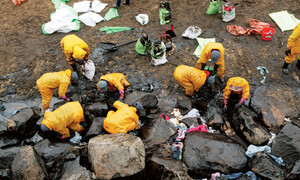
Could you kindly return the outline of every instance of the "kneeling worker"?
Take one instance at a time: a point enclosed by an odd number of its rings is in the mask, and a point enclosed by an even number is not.
[[[243,78],[239,77],[233,77],[228,80],[226,86],[223,91],[224,108],[225,110],[227,109],[228,99],[230,99],[230,97],[234,95],[238,95],[240,99],[239,104],[241,104],[248,100],[250,93],[249,83]]]
[[[67,101],[70,101],[66,96],[67,91],[68,87],[72,81],[72,84],[77,83],[78,78],[78,74],[74,72],[73,71],[72,73],[70,69],[68,69],[65,71],[56,72],[50,73],[46,73],[39,78],[36,82],[39,88],[40,92],[42,96],[42,105],[44,113],[47,109],[51,108],[50,107],[50,104],[54,89],[58,87],[58,93],[61,98]]]
[[[69,64],[72,66],[73,70],[77,72],[78,70],[76,64],[77,63],[81,64],[81,65],[85,63],[88,59],[90,51],[89,47],[82,39],[77,36],[73,34],[72,34],[64,37],[61,41],[61,46],[64,51],[65,56],[66,55],[68,63]]]
[[[80,124],[80,123],[85,121],[82,107],[78,101],[74,101],[76,102],[69,102],[63,105],[54,111],[53,112],[49,111],[44,114],[45,118],[42,122],[41,129],[44,132],[52,130],[57,132],[62,135],[61,139],[67,138],[71,135],[68,128],[76,132],[80,132],[84,130],[84,129]]]
[[[112,110],[108,112],[106,119],[104,121],[104,129],[108,132],[112,134],[117,133],[126,133],[130,131],[135,129],[139,129],[139,116],[137,115],[137,111],[141,111],[143,110],[143,106],[138,102],[133,105],[136,107],[131,107],[119,101],[115,101],[113,105],[117,110],[116,112]]]
[[[220,43],[210,42],[208,43],[207,43],[203,50],[199,59],[195,67],[196,68],[201,70],[205,70],[204,69],[209,59],[211,59],[211,61],[214,65],[214,72],[218,72],[218,76],[220,77],[221,82],[224,82],[224,77],[225,65],[224,58],[225,50],[222,44]]]
[[[213,84],[215,81],[214,77],[210,76],[209,77],[210,73],[208,71],[204,71],[197,69],[196,68],[184,65],[181,65],[177,67],[174,72],[174,77],[178,82],[180,85],[184,87],[186,91],[186,95],[191,96],[193,96],[195,90],[197,93],[201,87],[207,82],[207,84]]]
[[[120,73],[110,73],[112,74],[107,74],[103,76],[101,76],[98,83],[97,82],[97,87],[100,92],[106,94],[107,91],[112,91],[119,90],[120,97],[120,100],[123,100],[124,98],[124,87],[126,87],[130,85],[130,84],[126,79],[124,75]]]

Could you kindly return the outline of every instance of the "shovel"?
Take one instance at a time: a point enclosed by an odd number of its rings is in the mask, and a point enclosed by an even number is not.
[[[101,41],[100,45],[102,49],[110,51],[114,52],[112,51],[117,51],[119,47],[133,43],[137,41],[138,40],[134,40],[132,41],[131,41],[118,45],[114,43],[102,43]]]

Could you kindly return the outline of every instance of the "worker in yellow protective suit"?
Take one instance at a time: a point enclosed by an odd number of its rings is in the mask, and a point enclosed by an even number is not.
[[[218,72],[218,76],[220,77],[221,82],[224,82],[224,77],[225,65],[224,58],[225,50],[222,44],[220,43],[212,42],[208,42],[210,43],[207,43],[202,52],[200,57],[195,66],[197,69],[204,70],[205,67],[209,59],[211,59],[211,61],[214,65],[214,72]]]
[[[67,91],[68,87],[71,82],[75,84],[78,79],[78,74],[70,71],[72,70],[68,69],[66,71],[54,72],[50,73],[46,73],[36,81],[37,86],[38,85],[40,92],[42,96],[42,105],[44,113],[47,109],[51,108],[50,107],[50,104],[54,89],[58,87],[58,93],[61,98],[67,101],[70,101],[66,96]]]
[[[213,76],[209,76],[210,73],[208,71],[204,71],[197,69],[196,68],[184,65],[181,65],[177,67],[174,72],[174,77],[179,84],[184,87],[186,91],[186,95],[191,96],[193,96],[195,90],[197,93],[201,87],[207,82],[209,84],[213,84],[215,80],[214,80]]]
[[[103,76],[101,76],[98,83],[97,82],[97,87],[100,92],[106,94],[107,91],[112,91],[119,90],[120,98],[120,100],[123,100],[124,98],[124,87],[126,87],[130,85],[130,83],[126,80],[125,76],[121,73],[110,73],[112,74],[107,74]]]
[[[287,55],[285,59],[285,61],[283,67],[283,72],[286,74],[288,74],[288,65],[294,61],[297,57],[298,55],[297,67],[300,68],[300,62],[299,58],[300,50],[300,22],[294,29],[292,34],[289,37],[287,45],[286,54]]]
[[[61,139],[67,138],[71,136],[70,135],[69,128],[74,131],[76,132],[80,132],[84,130],[84,129],[80,124],[81,122],[85,122],[83,111],[82,107],[78,101],[74,101],[76,102],[69,102],[63,105],[54,111],[52,112],[50,111],[46,112],[44,116],[46,118],[42,121],[41,130],[44,132],[52,130],[57,132],[62,135]]]
[[[77,63],[81,64],[81,65],[85,63],[88,59],[90,51],[89,46],[81,39],[77,36],[73,34],[72,34],[64,37],[61,41],[61,46],[67,58],[68,63],[72,66],[73,70],[77,72],[78,70],[76,64]]]
[[[115,101],[113,105],[118,110],[116,111],[109,111],[105,120],[104,121],[104,129],[108,132],[112,134],[117,133],[126,133],[135,129],[139,129],[139,116],[137,115],[137,111],[141,111],[143,110],[143,106],[138,102],[137,102],[133,105],[136,107],[131,107],[119,101]]]
[[[226,86],[223,91],[223,95],[224,107],[225,111],[227,109],[228,99],[230,99],[230,96],[234,94],[240,95],[239,96],[240,99],[239,104],[245,103],[244,102],[249,99],[250,94],[250,90],[248,80],[247,82],[244,78],[238,77],[231,77],[227,82]]]

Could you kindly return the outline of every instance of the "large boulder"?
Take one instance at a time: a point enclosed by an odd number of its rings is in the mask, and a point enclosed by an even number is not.
[[[136,91],[131,93],[130,94],[126,94],[124,101],[124,103],[125,103],[131,106],[136,102],[140,102],[143,106],[144,107],[146,112],[141,112],[141,113],[144,117],[145,113],[148,114],[149,114],[152,108],[157,108],[158,100],[157,96],[155,94],[151,93],[148,93]]]
[[[48,174],[46,170],[45,165],[42,159],[36,152],[33,148],[32,146],[24,146],[22,147],[21,147],[19,152],[15,157],[13,161],[12,168],[13,178],[16,180],[35,180],[48,179]]]
[[[21,110],[10,118],[10,120],[14,121],[16,124],[16,130],[18,134],[21,138],[26,138],[34,134],[36,134],[35,133],[37,129],[36,123],[40,118],[40,109],[37,109],[27,108]]]
[[[278,133],[283,125],[285,117],[290,115],[294,113],[292,113],[288,112],[291,111],[287,108],[295,107],[293,108],[299,113],[300,109],[297,110],[297,106],[299,106],[300,105],[300,101],[296,102],[296,98],[292,98],[290,97],[295,97],[295,94],[291,94],[291,96],[286,96],[290,93],[289,92],[281,87],[276,87],[265,85],[257,88],[254,92],[253,97],[251,101],[251,106],[256,112],[261,114],[263,123],[269,128],[269,130],[275,132],[273,133]],[[289,99],[287,102],[287,98]],[[297,96],[300,96],[300,92],[299,95]]]
[[[5,148],[7,149],[0,150],[0,169],[12,168],[11,167],[11,166],[16,155],[19,151],[20,147],[11,147],[9,148]]]
[[[192,103],[190,99],[181,99],[183,100],[178,100],[176,103],[175,108],[178,108],[179,109],[181,114],[184,115],[188,113],[192,108]]]
[[[65,143],[51,143],[48,139],[38,142],[34,147],[35,149],[42,158],[44,160],[49,176],[50,179],[57,179],[60,177],[62,168],[65,162],[68,160],[69,154],[79,154],[78,150],[75,149],[72,145]]]
[[[290,173],[289,172],[288,179],[290,179],[299,180],[300,178],[300,160],[298,160],[295,164],[295,165]]]
[[[267,154],[259,152],[253,156],[249,162],[249,165],[252,171],[265,179],[280,180],[284,180],[285,178],[285,172],[278,166],[274,160],[270,158]]]
[[[17,140],[19,139],[13,136],[4,135],[0,135],[0,149],[6,148],[12,146],[16,145],[21,141]]]
[[[90,113],[96,116],[97,117],[106,117],[107,114],[109,110],[107,104],[105,103],[99,102],[95,102],[97,103],[94,103],[88,106],[87,109],[89,112]]]
[[[65,163],[64,166],[63,174],[60,179],[63,180],[87,180],[92,179],[92,173],[85,168],[80,165],[80,161],[79,157],[74,160],[75,161],[70,161]]]
[[[271,154],[272,154],[278,157],[282,157],[286,165],[293,166],[296,161],[300,159],[300,129],[298,126],[294,125],[291,123],[287,123],[273,141]]]
[[[171,157],[173,152],[172,153],[172,149],[168,142],[164,139],[160,138],[154,138],[147,142],[145,142],[145,147],[146,157],[149,158],[153,156],[159,157],[163,157],[168,158],[166,157]]]
[[[147,165],[146,174],[147,172],[147,178],[150,179],[157,180],[166,179],[170,180],[183,179],[185,180],[192,179],[187,173],[188,169],[184,163],[180,161],[170,158],[165,158],[153,156],[148,162]]]
[[[244,106],[237,107],[234,111],[230,120],[231,124],[236,133],[242,137],[243,137],[249,142],[252,144],[256,145],[260,145],[267,142],[271,136],[267,129],[256,122],[258,118],[257,114],[248,108]]]
[[[5,121],[6,118],[0,114],[0,135],[5,133],[7,130],[6,119]]]
[[[145,166],[145,149],[142,140],[138,137],[132,135],[120,133],[118,134],[110,134],[100,135],[93,138],[89,140],[88,147],[88,157],[92,168],[97,178],[102,179],[110,179],[120,177],[124,177],[128,176],[133,175],[143,170]]]
[[[146,125],[144,125],[140,131],[140,132],[139,136],[146,142],[151,140],[152,139],[161,138],[167,141],[169,141],[173,135],[174,136],[177,132],[177,130],[175,129],[173,124],[164,119],[157,115],[155,115],[149,119]]]
[[[95,117],[90,127],[83,140],[86,141],[87,141],[91,138],[95,136],[99,135],[105,132],[106,132],[104,128],[103,129],[103,124],[105,117]]]
[[[239,144],[223,135],[206,133],[202,132],[192,132],[187,134],[184,142],[183,161],[188,167],[191,172],[195,177],[199,176],[208,175],[217,171],[219,171],[225,174],[241,170],[245,167],[247,162],[247,158],[245,154],[245,149]]]

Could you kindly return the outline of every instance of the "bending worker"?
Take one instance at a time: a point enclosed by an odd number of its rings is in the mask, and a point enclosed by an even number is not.
[[[239,96],[237,97],[240,98],[239,103],[240,104],[244,103],[247,99],[248,100],[250,93],[249,83],[243,78],[239,77],[233,77],[228,80],[226,86],[223,91],[224,109],[226,110],[228,102],[228,99],[235,99],[234,95],[235,96]]]
[[[100,92],[106,94],[107,91],[112,91],[119,90],[120,97],[120,100],[123,100],[124,98],[124,87],[126,87],[130,85],[130,83],[126,80],[125,76],[121,73],[111,73],[100,77],[98,84],[97,82],[97,87]]]
[[[53,130],[57,132],[62,135],[61,139],[67,138],[70,137],[70,133],[68,128],[76,132],[80,132],[84,130],[84,129],[80,124],[80,123],[85,121],[83,113],[83,109],[78,101],[74,101],[76,102],[69,102],[63,105],[54,111],[53,112],[49,111],[44,114],[45,118],[42,122],[41,129],[44,132],[51,131]]]
[[[209,74],[211,74],[207,71],[204,71],[197,69],[196,68],[184,65],[181,65],[177,67],[174,72],[174,77],[179,84],[184,87],[186,91],[186,95],[191,96],[193,96],[195,90],[197,93],[201,87],[207,82],[209,84],[213,84],[215,80],[211,75],[209,78]]]
[[[288,74],[288,65],[293,62],[300,53],[300,22],[294,29],[292,34],[289,37],[287,45],[286,54],[287,55],[285,59],[285,61],[283,67],[283,72],[286,74]],[[299,68],[300,68],[300,63],[299,56],[297,62],[296,66]]]
[[[72,66],[73,70],[77,72],[78,70],[76,64],[77,63],[81,64],[81,65],[85,63],[85,61],[88,61],[88,57],[90,52],[89,46],[81,39],[77,36],[73,34],[72,35],[68,35],[64,37],[61,41],[61,46],[64,51],[65,56],[66,55],[68,63]]]
[[[61,98],[67,101],[70,101],[66,96],[67,91],[68,87],[71,82],[75,84],[78,79],[78,77],[77,73],[72,73],[70,69],[68,69],[65,71],[56,72],[50,73],[46,73],[39,78],[36,82],[39,88],[40,92],[42,96],[42,105],[44,113],[46,111],[45,110],[49,109],[52,96],[55,88],[58,88],[58,93]]]
[[[139,116],[137,115],[137,111],[141,111],[143,110],[143,106],[138,102],[133,105],[136,107],[131,107],[119,101],[115,101],[113,105],[117,110],[116,112],[112,110],[108,112],[106,119],[104,121],[104,129],[108,132],[112,134],[117,133],[126,133],[130,131],[135,129],[139,129]]]
[[[205,67],[209,59],[211,59],[211,61],[214,65],[214,72],[218,72],[218,76],[220,77],[221,82],[224,82],[224,75],[225,67],[224,56],[225,50],[222,44],[220,43],[211,42],[207,43],[203,50],[199,59],[195,66],[197,69],[204,70]]]

